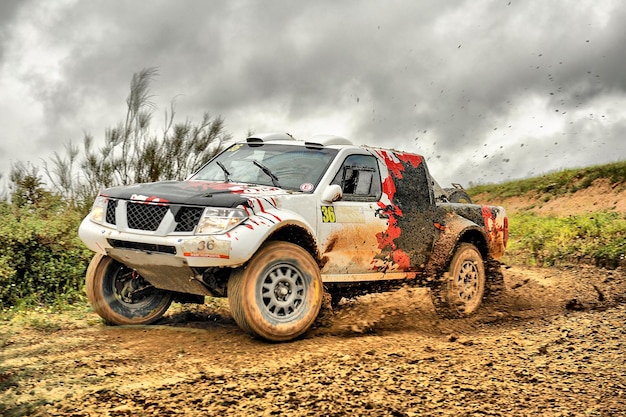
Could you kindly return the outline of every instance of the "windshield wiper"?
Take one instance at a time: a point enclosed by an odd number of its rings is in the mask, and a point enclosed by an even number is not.
[[[217,165],[223,170],[224,174],[224,181],[228,183],[230,181],[229,178],[231,174],[230,173],[223,164],[219,161],[216,161]]]
[[[267,167],[261,163],[254,159],[253,163],[261,169],[264,173],[270,177],[274,186],[277,187],[281,188],[278,179],[275,174],[273,174],[271,170]]]

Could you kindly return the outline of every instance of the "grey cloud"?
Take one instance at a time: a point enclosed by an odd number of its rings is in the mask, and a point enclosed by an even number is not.
[[[12,27],[11,23],[21,8],[25,6],[28,2],[28,0],[3,0],[0,4],[0,67],[3,62],[5,43],[10,39]]]
[[[623,47],[626,35],[622,29],[626,8],[617,3],[600,7],[595,3],[542,2],[462,1],[439,2],[285,1],[260,2],[242,1],[207,2],[199,0],[185,2],[120,0],[108,2],[76,2],[42,27],[56,43],[72,50],[62,65],[62,78],[54,80],[37,74],[22,74],[45,108],[46,137],[38,138],[47,149],[60,149],[59,142],[81,135],[83,129],[100,129],[95,136],[122,117],[131,74],[145,67],[158,67],[160,74],[152,87],[161,106],[177,96],[179,115],[192,117],[206,110],[224,116],[228,125],[237,130],[257,129],[228,118],[246,108],[263,110],[279,104],[295,127],[312,115],[352,114],[355,140],[369,144],[384,144],[425,153],[439,172],[487,181],[492,170],[499,180],[518,176],[550,166],[542,161],[546,152],[568,153],[564,146],[587,147],[581,136],[590,134],[585,122],[572,115],[611,94],[623,96],[626,88]],[[574,124],[559,137],[532,138],[509,133],[523,125],[533,127],[540,122],[521,119],[531,98],[540,98],[549,105],[540,111],[555,113]],[[624,122],[616,122],[612,129],[602,128],[607,135],[618,134]],[[464,156],[462,168],[449,166],[458,154]],[[604,12],[607,20],[596,18],[595,12]],[[293,125],[281,127],[292,132]]]

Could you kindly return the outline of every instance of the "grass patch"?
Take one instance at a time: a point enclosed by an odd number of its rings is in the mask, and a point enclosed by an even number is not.
[[[2,334],[8,334],[13,326],[20,328],[27,328],[44,333],[52,333],[63,330],[94,325],[93,310],[87,301],[85,297],[79,299],[72,297],[71,302],[46,304],[42,303],[33,304],[32,300],[28,299],[13,306],[3,308],[0,312],[0,347],[3,341]]]
[[[550,216],[539,216],[533,213],[523,213],[511,215],[509,219],[510,231],[509,246],[507,250],[507,260],[514,263],[541,266],[550,266],[570,264],[586,263],[609,268],[614,268],[625,264],[626,244],[626,216],[613,212],[597,212],[597,213],[564,217]]]

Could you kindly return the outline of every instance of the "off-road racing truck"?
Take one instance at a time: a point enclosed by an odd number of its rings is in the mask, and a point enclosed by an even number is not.
[[[109,324],[148,324],[160,319],[173,300],[203,303],[206,296],[227,297],[235,323],[251,335],[272,341],[288,341],[301,335],[313,325],[323,301],[334,306],[342,299],[409,285],[430,287],[434,306],[445,317],[463,317],[476,311],[490,286],[499,284],[489,279],[489,264],[500,258],[507,244],[508,224],[503,207],[448,202],[446,192],[432,179],[423,156],[394,150],[355,145],[340,136],[316,136],[307,141],[294,140],[289,134],[254,135],[225,149],[185,181],[168,181],[111,188],[101,192],[79,230],[80,238],[96,253],[86,273],[86,292],[95,311]]]

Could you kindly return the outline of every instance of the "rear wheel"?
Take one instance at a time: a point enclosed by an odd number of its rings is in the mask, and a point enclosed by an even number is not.
[[[149,324],[161,318],[170,306],[172,298],[171,293],[156,289],[136,272],[110,257],[102,254],[96,254],[89,265],[86,276],[86,290],[88,298],[96,313],[100,315],[107,323],[121,325]]]
[[[246,267],[238,269],[231,274],[228,285],[228,298],[232,316],[241,328],[251,334],[270,341],[286,341],[296,338],[308,330],[315,320],[320,310],[324,291],[318,265],[307,251],[297,245],[286,242],[270,242],[262,246]]]
[[[468,316],[475,312],[481,304],[485,291],[485,283],[486,279],[484,262],[480,253],[474,245],[467,243],[461,243],[457,249],[453,257],[448,270],[443,276],[438,286],[432,290],[432,300],[436,310],[441,317],[455,318]]]

